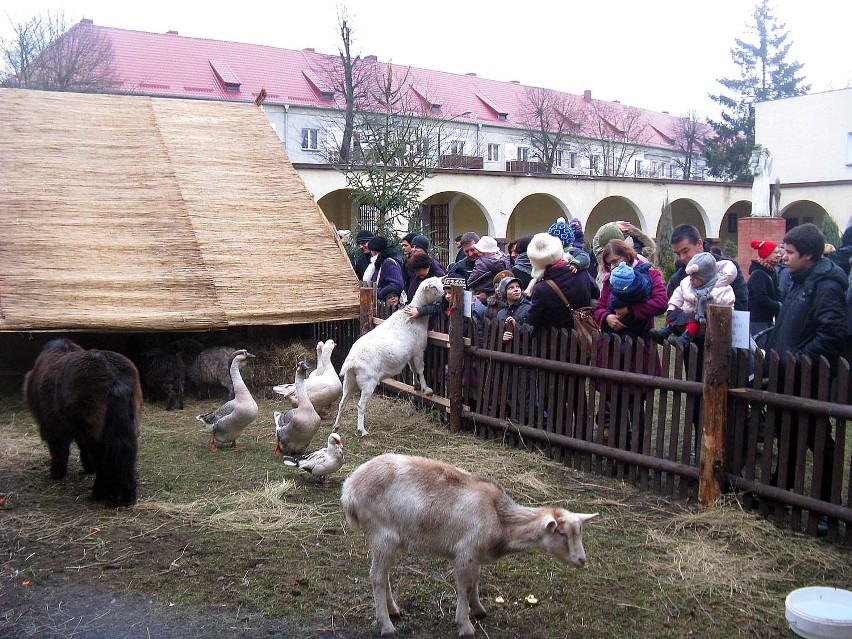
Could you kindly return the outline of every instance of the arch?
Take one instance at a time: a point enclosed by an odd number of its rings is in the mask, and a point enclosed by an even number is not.
[[[554,196],[544,193],[535,193],[524,197],[517,203],[509,217],[507,223],[506,238],[514,239],[524,235],[545,232],[560,217],[565,217],[567,221],[573,217],[564,203]]]
[[[696,227],[699,231],[702,237],[705,238],[711,233],[711,223],[703,207],[694,200],[689,198],[678,198],[671,202],[673,228],[683,224],[689,224]]]
[[[328,193],[317,200],[318,205],[327,219],[339,230],[348,229],[353,230],[359,228],[360,221],[356,212],[356,208],[349,197],[353,190],[347,188],[334,190]]]
[[[481,236],[493,234],[493,222],[481,202],[467,194],[455,191],[444,191],[428,196],[422,203],[422,222],[428,228],[433,243],[437,249],[451,251],[453,247],[452,238],[467,231],[472,231]]]
[[[645,220],[638,207],[633,201],[622,196],[609,196],[599,201],[590,212],[584,230],[587,241],[587,248],[591,247],[591,239],[603,225],[615,221],[629,221],[635,226],[645,231]]]
[[[786,227],[788,230],[800,224],[811,222],[821,228],[826,215],[828,215],[826,209],[819,204],[810,200],[797,200],[783,207],[781,211],[781,215],[786,221]]]
[[[724,250],[724,247],[730,242],[737,246],[738,240],[738,220],[744,217],[749,217],[751,210],[751,202],[748,200],[740,200],[730,205],[722,217],[719,232],[719,243],[726,255],[731,254],[730,250]]]

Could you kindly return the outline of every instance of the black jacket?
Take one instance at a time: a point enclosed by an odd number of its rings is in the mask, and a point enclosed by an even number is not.
[[[746,311],[749,310],[749,294],[747,286],[740,267],[736,260],[728,257],[713,254],[717,262],[721,260],[729,260],[735,264],[737,271],[737,275],[731,284],[735,297],[734,310]],[[682,264],[672,275],[667,285],[667,294],[670,299],[674,291],[679,285],[686,275],[685,270],[686,264]]]
[[[827,259],[820,259],[808,272],[793,273],[793,286],[785,299],[780,313],[776,319],[775,328],[768,336],[767,348],[776,350],[784,361],[788,352],[792,353],[797,360],[802,355],[808,355],[815,364],[820,356],[824,356],[833,364],[844,345],[846,337],[846,303],[847,279],[841,268]]]
[[[554,327],[571,329],[573,325],[571,309],[567,308],[553,289],[545,280],[553,280],[562,292],[573,309],[591,305],[593,283],[586,273],[580,272],[576,274],[571,273],[564,261],[560,261],[555,265],[548,267],[545,271],[542,279],[533,286],[531,297],[531,304],[528,314],[528,323],[532,325],[537,329]]]
[[[747,284],[749,296],[749,306],[750,318],[751,322],[772,323],[781,309],[780,294],[778,287],[778,276],[774,268],[766,268],[758,260],[752,260],[749,270],[750,277]]]

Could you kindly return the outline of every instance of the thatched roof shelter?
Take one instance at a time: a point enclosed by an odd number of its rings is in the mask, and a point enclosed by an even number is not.
[[[0,331],[79,330],[150,331],[209,330],[241,325],[279,325],[358,317],[358,283],[336,234],[305,187],[264,114],[255,104],[0,89]]]

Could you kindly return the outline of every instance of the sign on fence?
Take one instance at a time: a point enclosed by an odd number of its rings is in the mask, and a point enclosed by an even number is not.
[[[740,311],[734,310],[732,322],[732,344],[733,348],[741,348],[746,349],[750,348],[750,313],[747,311]]]

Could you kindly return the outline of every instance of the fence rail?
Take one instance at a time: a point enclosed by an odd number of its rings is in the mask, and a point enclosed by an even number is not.
[[[692,343],[686,350],[669,345],[660,346],[604,334],[588,352],[579,346],[571,332],[550,330],[534,334],[525,327],[516,327],[513,341],[503,342],[503,323],[466,321],[461,314],[461,288],[456,288],[451,316],[431,317],[430,336],[425,356],[427,379],[436,393],[430,399],[414,389],[409,371],[384,383],[385,388],[448,412],[450,429],[471,428],[478,436],[500,439],[515,447],[536,447],[558,461],[582,471],[611,476],[662,495],[710,502],[722,492],[738,491],[744,506],[789,527],[816,535],[820,516],[828,517],[829,534],[845,543],[852,543],[852,511],[849,421],[852,417],[849,364],[842,358],[833,370],[824,358],[814,364],[804,357],[801,362],[730,348],[730,326],[711,317],[708,333],[721,327],[729,333],[716,338],[721,345],[711,357],[711,334],[703,352]],[[361,321],[350,322],[343,333],[352,338],[353,327],[369,330],[390,310],[376,305],[370,289],[364,289]],[[336,338],[344,355],[352,342]],[[318,328],[318,338],[332,330],[331,325]]]

